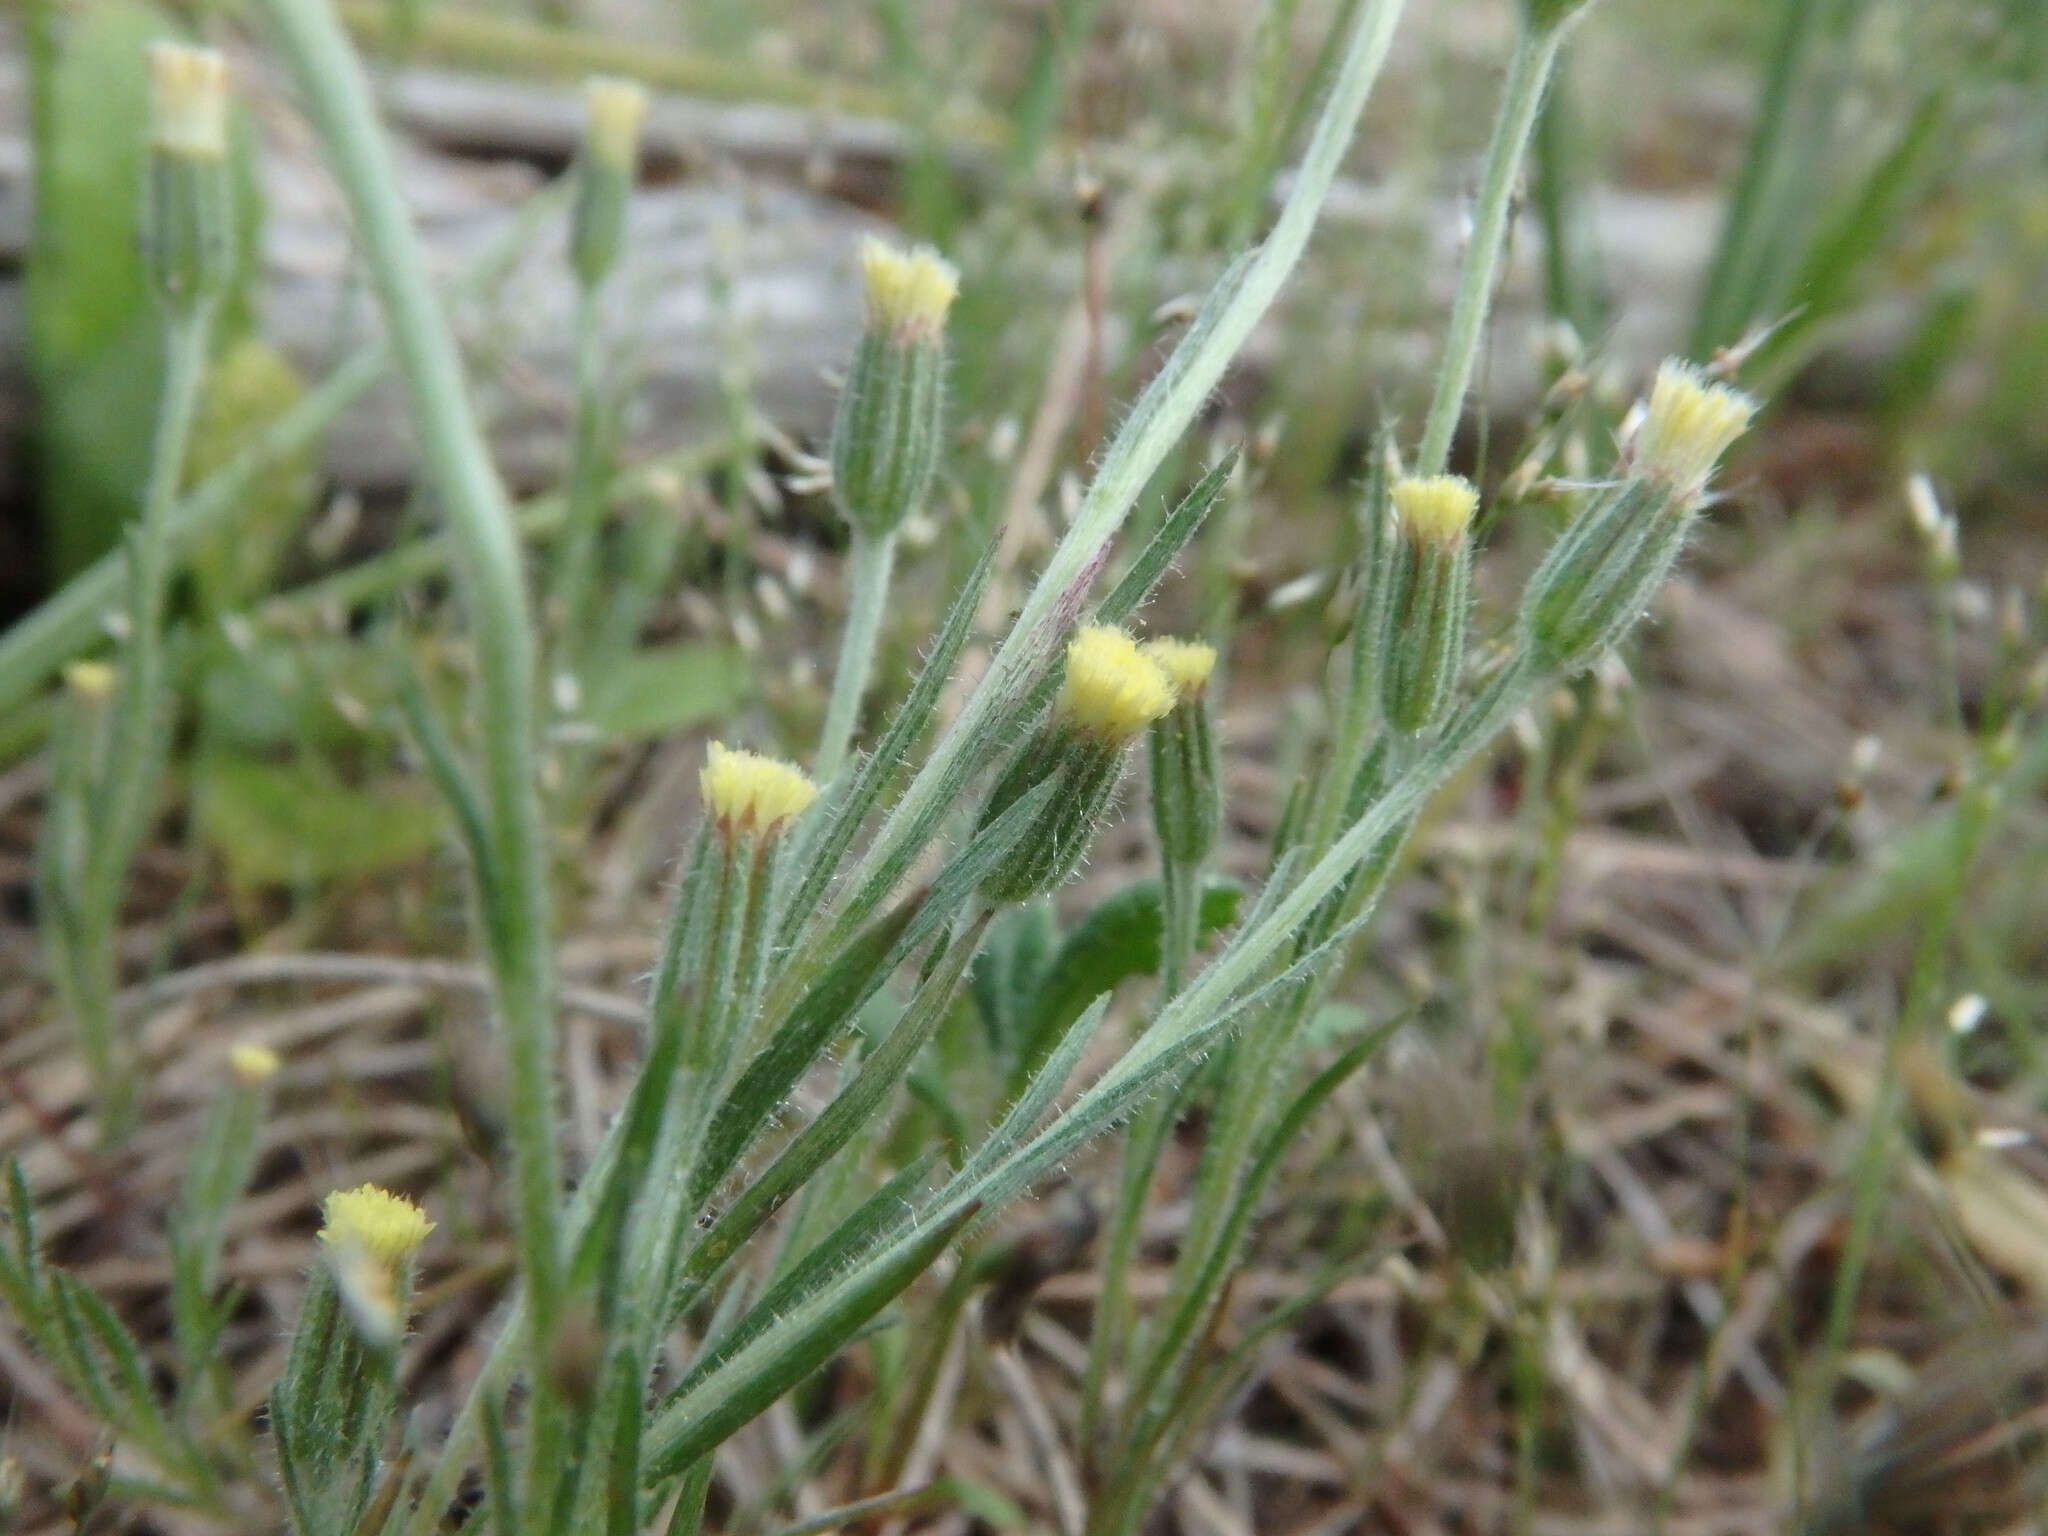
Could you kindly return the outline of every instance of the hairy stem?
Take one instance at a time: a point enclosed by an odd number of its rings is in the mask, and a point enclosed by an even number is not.
[[[1516,186],[1548,80],[1554,67],[1565,29],[1561,24],[1535,29],[1525,25],[1518,35],[1486,159],[1470,239],[1454,298],[1443,361],[1439,369],[1418,455],[1417,473],[1426,476],[1443,473],[1467,395],[1494,289]]]
[[[557,673],[581,681],[590,625],[589,604],[605,507],[604,405],[601,374],[602,342],[598,289],[586,284],[578,287],[574,337],[575,413],[562,542],[554,570],[553,599]]]
[[[100,1102],[103,1137],[116,1141],[125,1134],[132,1105],[132,1083],[116,1037],[113,1009],[119,908],[133,860],[149,828],[159,799],[166,692],[162,632],[172,561],[171,537],[179,487],[204,373],[212,306],[203,304],[169,316],[166,325],[166,366],[142,514],[126,550],[127,630],[103,775],[91,801],[94,825],[78,897],[83,928],[71,995],[84,1052]]]
[[[404,378],[427,466],[450,529],[459,579],[477,640],[479,737],[482,747],[491,869],[478,871],[485,937],[509,1064],[510,1112],[516,1167],[519,1244],[538,1427],[547,1424],[547,1363],[560,1292],[561,1264],[556,1235],[559,1184],[555,1143],[553,969],[543,827],[536,771],[536,640],[512,518],[467,392],[462,364],[399,194],[362,68],[325,0],[263,0],[263,5],[344,188]],[[548,1436],[542,1433],[532,1451],[541,1457]]]
[[[830,783],[845,762],[869,679],[883,612],[886,606],[893,568],[896,538],[894,533],[874,538],[855,529],[848,555],[849,606],[815,764],[815,775],[820,783]]]

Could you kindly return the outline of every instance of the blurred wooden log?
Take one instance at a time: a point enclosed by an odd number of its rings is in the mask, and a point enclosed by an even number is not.
[[[904,148],[902,130],[886,121],[773,105],[662,98],[649,116],[649,178],[632,202],[626,260],[612,291],[611,333],[620,338],[632,383],[628,446],[669,443],[722,430],[726,389],[741,381],[768,414],[799,434],[822,432],[832,404],[823,370],[849,354],[860,318],[853,246],[878,223],[861,207],[884,198]],[[435,271],[452,280],[503,235],[523,202],[573,155],[582,114],[576,90],[412,67],[379,74],[402,178]],[[260,303],[264,332],[309,373],[323,372],[373,333],[377,318],[316,146],[253,56],[236,62],[263,124],[262,181],[268,203]],[[1317,246],[1383,239],[1411,254],[1387,265],[1387,286],[1349,302],[1329,288],[1314,250],[1277,318],[1254,334],[1241,376],[1252,383],[1281,365],[1288,301],[1315,306],[1320,323],[1338,324],[1352,307],[1382,335],[1372,362],[1390,387],[1424,377],[1436,362],[1441,317],[1465,236],[1461,199],[1419,203],[1413,191],[1349,181],[1335,189]],[[492,293],[459,306],[458,326],[478,365],[495,448],[509,478],[526,486],[554,477],[564,459],[574,293],[562,266],[560,221],[543,232]],[[1617,317],[1602,353],[1637,378],[1681,341],[1720,216],[1718,193],[1600,189],[1586,203]],[[30,176],[22,54],[10,25],[0,21],[0,497],[21,486],[18,456],[3,451],[29,421],[19,273],[29,231]],[[1481,381],[1485,405],[1510,416],[1534,400],[1542,316],[1540,236],[1527,218],[1515,230]],[[388,381],[346,417],[328,443],[327,468],[341,486],[387,492],[413,481],[414,455],[398,389]],[[1044,275],[1042,292],[1015,295],[1017,310],[1041,309],[1048,332],[1079,287],[1077,251]],[[1850,332],[1850,356],[1884,352],[1895,328],[1881,323]],[[1160,295],[1201,289],[1210,270],[1154,273]]]

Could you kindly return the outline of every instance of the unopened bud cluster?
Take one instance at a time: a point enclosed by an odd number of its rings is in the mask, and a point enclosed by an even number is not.
[[[958,289],[957,272],[928,247],[905,252],[870,238],[861,251],[867,320],[841,392],[831,440],[831,463],[835,498],[842,514],[858,534],[877,539],[889,537],[923,503],[937,463],[943,427],[945,320]]]
[[[215,50],[160,42],[150,50],[150,151],[142,230],[145,261],[158,297],[173,311],[184,311],[211,298],[227,283],[233,265],[233,227],[227,133],[228,102],[225,58]]]
[[[1537,661],[1551,671],[1574,672],[1596,660],[1642,612],[1665,579],[1690,533],[1717,462],[1749,424],[1756,404],[1738,389],[1710,382],[1689,364],[1668,361],[1660,370],[1619,480],[1595,494],[1548,552],[1525,590],[1519,617],[1523,635]]]
[[[647,92],[632,81],[596,76],[585,84],[586,130],[577,170],[576,201],[571,224],[570,257],[579,281],[588,289],[600,285],[614,266],[623,243],[627,205],[637,173],[641,132],[647,108]]]
[[[1040,784],[1056,785],[1040,816],[983,886],[984,893],[996,903],[1021,902],[1058,887],[1074,874],[1115,793],[1126,750],[1136,735],[1174,709],[1177,689],[1165,669],[1126,632],[1111,626],[1091,625],[1078,630],[1068,647],[1062,684],[1049,721],[1018,755],[993,786],[980,819],[984,828]]]

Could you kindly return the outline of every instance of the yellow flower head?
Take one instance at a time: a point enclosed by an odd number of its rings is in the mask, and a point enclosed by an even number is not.
[[[1660,367],[1634,448],[1636,462],[1644,473],[1667,484],[1688,500],[1700,494],[1721,454],[1743,433],[1757,408],[1755,400],[1738,389],[1710,382],[1699,370],[1686,363],[1672,359]]]
[[[1203,641],[1172,638],[1161,638],[1145,642],[1143,652],[1167,677],[1179,699],[1200,697],[1206,687],[1213,672],[1217,658],[1215,648]]]
[[[585,83],[585,100],[587,117],[586,148],[591,162],[629,176],[635,168],[641,132],[649,100],[645,89],[631,80],[595,75]]]
[[[215,50],[164,42],[153,45],[148,56],[151,84],[151,143],[159,152],[194,159],[219,160],[226,154],[226,64],[223,56]]]
[[[1404,477],[1395,481],[1390,492],[1400,528],[1412,542],[1452,546],[1463,538],[1478,507],[1478,491],[1469,481],[1453,474],[1427,477]]]
[[[366,1256],[388,1270],[395,1270],[414,1254],[434,1227],[415,1203],[367,1182],[352,1190],[331,1192],[323,1203],[323,1224],[319,1238],[332,1250]]]
[[[1069,644],[1057,712],[1068,724],[1081,731],[1115,741],[1125,740],[1170,711],[1175,701],[1174,685],[1166,672],[1127,632],[1113,626],[1092,625],[1081,628]]]
[[[768,836],[802,813],[817,795],[815,783],[794,765],[759,754],[726,748],[722,743],[712,742],[700,778],[700,790],[705,807],[724,833],[752,831]]]
[[[230,1047],[227,1057],[228,1065],[233,1076],[245,1087],[257,1087],[269,1081],[280,1069],[280,1059],[275,1051],[264,1045],[251,1041],[241,1041]]]
[[[906,339],[934,336],[942,331],[948,311],[958,292],[958,271],[927,245],[905,252],[871,236],[862,243],[860,255],[870,325]]]
[[[63,673],[66,686],[78,697],[93,703],[102,702],[111,697],[118,679],[114,667],[104,661],[90,660],[76,660],[65,666]]]

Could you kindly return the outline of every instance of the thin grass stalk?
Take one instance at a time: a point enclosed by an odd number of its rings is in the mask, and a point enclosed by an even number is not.
[[[477,640],[479,722],[493,867],[480,889],[491,901],[482,921],[509,1066],[510,1119],[514,1142],[520,1264],[525,1288],[536,1436],[530,1450],[541,1465],[553,1451],[547,1369],[562,1285],[557,1229],[560,1192],[555,1138],[552,940],[536,750],[536,639],[512,517],[467,393],[462,364],[403,205],[362,68],[325,0],[263,0],[263,4],[346,193],[408,389],[421,444],[451,532],[455,562]]]
[[[1178,441],[1292,271],[1308,240],[1388,49],[1405,0],[1368,0],[1353,21],[1341,66],[1281,213],[1263,244],[1220,279],[1199,319],[1139,400],[1108,448],[1068,531],[1057,545],[980,683],[925,762],[844,889],[856,893],[900,855],[906,841],[921,841],[955,782],[962,757],[980,748],[1005,711],[1051,663],[1109,547],[1146,485]]]
[[[844,766],[868,684],[892,577],[897,534],[871,535],[856,528],[852,534],[846,565],[849,588],[846,619],[814,769],[818,782],[830,783]]]
[[[1180,1092],[1157,1095],[1135,1113],[1124,1141],[1116,1204],[1099,1268],[1099,1288],[1081,1399],[1079,1439],[1085,1466],[1093,1467],[1111,1371],[1120,1368],[1132,1321],[1128,1279],[1136,1257],[1143,1213],[1161,1155],[1180,1106]],[[1160,1006],[1185,987],[1200,932],[1201,867],[1162,854],[1161,899],[1162,908]]]
[[[1460,272],[1447,332],[1444,358],[1439,370],[1417,457],[1417,475],[1432,476],[1443,473],[1469,388],[1497,279],[1500,258],[1519,177],[1546,88],[1567,29],[1565,24],[1538,26],[1524,23],[1519,29],[1491,139],[1474,214],[1471,239]]]
[[[1905,995],[1886,1031],[1878,1076],[1852,1168],[1848,1225],[1831,1289],[1814,1390],[1815,1402],[1826,1402],[1833,1391],[1854,1322],[1864,1274],[1877,1237],[1899,1131],[1896,1121],[1904,1099],[1902,1074],[1906,1050],[1929,1019],[1936,1016],[1945,987],[1948,947],[1962,911],[1967,878],[1992,818],[1995,790],[1981,783],[1967,791],[1953,828],[1948,875],[1924,921]]]
[[[575,410],[564,519],[554,574],[553,607],[556,626],[556,673],[574,680],[579,695],[584,685],[582,669],[587,660],[592,618],[589,610],[605,509],[606,450],[602,310],[597,285],[578,283],[574,327],[574,374]]]
[[[1853,21],[1864,0],[1793,0],[1783,6],[1781,24],[1773,38],[1757,121],[1725,215],[1722,231],[1700,300],[1690,352],[1701,358],[1734,341],[1755,315],[1770,268],[1771,253],[1782,248],[1786,210],[1793,206],[1817,149],[1814,121],[1827,116],[1826,102],[1816,104],[1813,83],[1814,61],[1831,37],[1839,36]]]
[[[1341,951],[1330,954],[1319,973],[1302,981],[1256,1026],[1238,1033],[1230,1070],[1225,1073],[1197,1177],[1190,1221],[1183,1235],[1162,1316],[1199,1305],[1209,1276],[1219,1272],[1224,1249],[1236,1241],[1234,1215],[1245,1198],[1252,1151],[1276,1111],[1275,1079],[1290,1058],[1303,1026],[1326,994],[1340,967]],[[1350,928],[1377,898],[1393,868],[1393,852],[1404,841],[1419,802],[1308,919],[1296,942],[1296,953],[1308,954]],[[1399,785],[1416,748],[1409,738],[1397,738],[1377,761],[1376,783]],[[1170,1344],[1157,1338],[1145,1370],[1156,1377],[1170,1365],[1158,1352]]]
[[[68,996],[101,1113],[101,1135],[110,1142],[124,1137],[133,1109],[134,1084],[117,1036],[113,1002],[119,964],[115,952],[122,898],[132,864],[154,818],[159,792],[167,704],[162,635],[173,556],[172,536],[179,488],[204,374],[214,306],[206,301],[166,318],[166,366],[142,514],[126,545],[127,628],[101,779],[90,799],[94,822],[77,899],[81,931],[67,955],[73,972]]]

